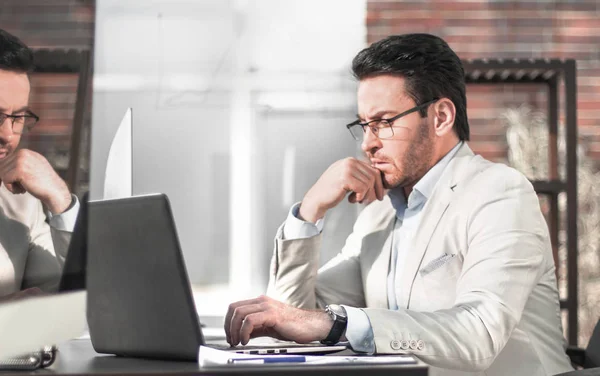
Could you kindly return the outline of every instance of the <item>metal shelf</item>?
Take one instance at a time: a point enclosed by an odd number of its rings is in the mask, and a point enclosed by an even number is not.
[[[467,84],[544,84],[548,87],[549,174],[550,178],[546,180],[531,181],[537,193],[550,196],[550,212],[549,225],[555,265],[558,259],[558,236],[560,216],[558,202],[558,195],[564,192],[567,196],[566,219],[567,267],[567,285],[568,297],[560,303],[562,308],[568,310],[568,339],[570,344],[576,345],[578,332],[577,311],[577,292],[578,288],[577,269],[577,162],[576,149],[577,145],[576,90],[576,60],[544,59],[476,59],[463,61],[465,72],[465,80]],[[559,87],[558,83],[561,78],[564,83],[564,108],[566,131],[566,160],[567,174],[565,182],[558,179],[558,141]]]
[[[557,180],[535,180],[531,182],[535,191],[539,194],[543,194],[552,195],[561,193],[567,191],[567,183],[563,181]]]

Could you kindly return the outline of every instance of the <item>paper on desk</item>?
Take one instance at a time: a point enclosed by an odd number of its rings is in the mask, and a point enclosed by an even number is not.
[[[312,364],[345,364],[343,363],[368,364],[417,364],[417,362],[412,355],[376,356],[348,356],[329,355],[325,356],[306,356],[306,362]]]
[[[413,356],[409,355],[381,356],[343,356],[329,355],[327,356],[305,356],[305,364],[313,364],[317,365],[330,364],[345,364],[349,363],[360,364],[415,364],[417,363]],[[209,347],[200,346],[199,350],[198,361],[200,367],[209,367],[231,365],[230,359],[250,359],[275,357],[279,357],[282,355],[260,355],[242,354],[214,349]],[[245,366],[251,365],[246,362]],[[298,365],[298,363],[293,364]]]
[[[281,355],[259,355],[243,354],[215,349],[210,347],[200,346],[199,350],[198,361],[201,368],[205,367],[222,366],[227,365],[231,365],[230,360],[235,359],[255,359],[258,357],[262,358],[277,357]]]

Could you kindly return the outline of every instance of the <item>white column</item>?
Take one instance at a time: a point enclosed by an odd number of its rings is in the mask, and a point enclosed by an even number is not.
[[[246,18],[247,2],[242,0],[234,2],[235,18],[242,23],[242,32],[232,50],[234,65],[231,86],[232,90],[230,128],[230,215],[230,246],[229,275],[230,289],[234,298],[248,296],[251,287],[252,243],[251,223],[252,217],[252,130],[253,126],[252,120],[251,86],[245,78],[249,56],[247,43],[248,35],[244,32],[243,25]]]

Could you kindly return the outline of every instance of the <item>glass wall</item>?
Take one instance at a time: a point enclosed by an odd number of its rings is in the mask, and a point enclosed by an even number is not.
[[[350,73],[351,58],[365,45],[365,1],[359,1],[143,1],[101,0],[97,2],[96,19],[91,198],[101,198],[107,154],[113,136],[127,107],[133,107],[133,194],[160,192],[169,195],[190,279],[202,300],[198,305],[199,312],[222,314],[231,300],[263,293],[268,280],[268,268],[276,229],[285,219],[292,204],[299,201],[326,168],[336,160],[356,154],[356,145],[345,127],[356,115],[355,82]],[[323,262],[340,250],[360,208],[346,203],[331,211],[326,220]]]

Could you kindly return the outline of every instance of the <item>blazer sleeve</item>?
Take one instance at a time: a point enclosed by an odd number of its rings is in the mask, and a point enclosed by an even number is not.
[[[39,287],[41,289],[48,292],[52,292],[57,290],[71,237],[71,232],[59,230],[52,227],[46,222],[46,216],[40,203],[36,208],[36,212],[32,227],[30,229],[30,234],[29,249],[21,288]]]
[[[470,371],[480,371],[488,368],[503,348],[520,320],[525,306],[533,289],[543,274],[545,256],[548,246],[547,227],[539,208],[539,201],[530,183],[520,173],[502,166],[509,171],[491,176],[479,176],[487,182],[479,187],[471,197],[474,203],[466,209],[467,248],[464,252],[463,266],[456,287],[456,298],[452,308],[429,312],[420,312],[403,309],[396,311],[377,309],[364,309],[372,325],[376,347],[376,354],[399,353],[398,341],[417,338],[421,343],[421,348],[411,351],[425,362],[437,367]]]
[[[359,260],[360,242],[353,233],[349,236],[342,251],[319,269],[320,250],[322,238],[321,234],[309,238],[288,240],[282,239],[283,224],[279,229],[276,236],[270,270],[270,279],[266,295],[300,308],[310,309],[321,308],[328,304],[344,304],[357,307],[365,307],[365,302]]]

